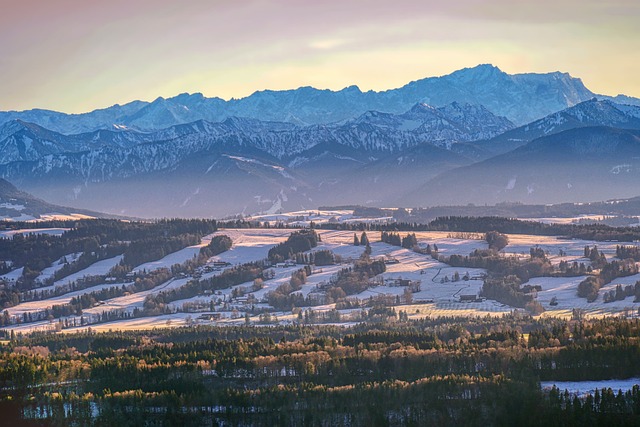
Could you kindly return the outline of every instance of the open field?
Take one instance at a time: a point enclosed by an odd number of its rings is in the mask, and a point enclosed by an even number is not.
[[[386,296],[397,299],[396,311],[406,311],[410,318],[449,316],[500,316],[516,308],[491,300],[478,298],[478,302],[461,302],[461,296],[479,296],[486,270],[452,267],[423,254],[381,242],[379,232],[368,232],[372,259],[383,259],[388,262],[384,273],[372,279],[371,286],[362,292],[348,296],[349,300],[364,303],[371,298]],[[296,316],[290,312],[277,312],[268,305],[268,293],[290,280],[292,274],[302,265],[273,266],[274,277],[265,281],[261,289],[250,293],[251,281],[216,291],[168,303],[171,313],[148,317],[126,319],[91,325],[95,330],[150,328],[169,325],[174,326],[196,323],[225,325],[245,323],[246,312],[252,324],[261,321],[254,310],[270,311],[279,323],[296,322]],[[221,265],[226,267],[211,268],[198,277],[202,279],[211,278],[234,266],[266,259],[270,248],[286,240],[293,230],[287,229],[224,229],[203,238],[201,243],[170,254],[157,261],[149,262],[135,267],[134,273],[170,267],[193,258],[216,235],[228,235],[234,243],[231,249],[209,259],[206,266]],[[541,287],[535,298],[546,310],[542,316],[570,317],[573,309],[581,309],[587,317],[625,314],[636,315],[640,304],[633,302],[633,297],[605,304],[601,295],[619,285],[634,285],[640,278],[640,274],[617,279],[604,287],[596,301],[590,303],[577,296],[577,286],[586,277],[539,277],[531,279],[528,284]],[[562,260],[590,263],[584,256],[584,246],[596,246],[610,258],[614,257],[616,243],[526,235],[509,235],[509,244],[501,251],[507,256],[527,257],[531,247],[541,247],[555,266]],[[353,246],[353,231],[317,230],[321,240],[310,252],[330,249],[342,262],[338,264],[316,268],[298,292],[306,298],[331,281],[341,269],[350,267],[363,254],[364,246]],[[99,319],[102,313],[115,310],[131,314],[136,310],[142,310],[146,297],[164,291],[181,288],[191,281],[192,277],[175,277],[151,289],[101,301],[99,305],[83,310],[84,319]],[[419,247],[437,246],[439,255],[467,255],[477,249],[487,249],[487,242],[478,238],[456,238],[456,233],[440,232],[416,232]],[[56,304],[68,303],[72,298],[111,287],[127,285],[122,283],[107,283],[37,301],[24,302],[6,310],[11,317],[52,308]],[[104,275],[120,261],[120,257],[100,261],[43,289],[51,290],[89,275]],[[53,327],[56,321],[42,321],[7,327],[22,332]],[[419,283],[419,289],[414,290],[409,305],[402,300],[406,287],[398,284],[408,281]],[[356,309],[341,309],[341,324],[349,325],[357,321]],[[309,308],[320,313],[335,309],[335,304],[320,304]],[[59,266],[59,260],[43,271],[42,276],[51,276]],[[20,277],[17,269],[4,278]],[[215,313],[216,320],[202,318]],[[549,305],[553,298],[558,305]]]

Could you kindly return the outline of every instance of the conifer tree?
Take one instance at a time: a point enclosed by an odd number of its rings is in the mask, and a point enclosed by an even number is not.
[[[363,231],[361,235],[360,241],[362,245],[369,245],[369,240],[367,235],[365,231]]]

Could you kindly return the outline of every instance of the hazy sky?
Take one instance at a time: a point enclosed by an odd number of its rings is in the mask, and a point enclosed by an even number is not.
[[[614,95],[620,93],[640,97],[640,1],[636,0],[495,0],[313,0],[209,0],[2,0],[0,12],[0,110],[46,108],[70,112],[81,112],[137,99],[152,100],[159,96],[173,96],[182,92],[201,92],[210,97],[244,97],[259,89],[287,89],[307,85],[336,90],[355,83],[363,90],[396,88],[410,81],[484,63],[491,63],[510,73],[564,71],[581,78],[593,92]]]

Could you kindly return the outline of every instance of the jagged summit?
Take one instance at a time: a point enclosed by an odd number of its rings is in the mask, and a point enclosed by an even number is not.
[[[489,79],[502,78],[508,75],[497,67],[491,64],[480,64],[474,67],[463,68],[443,77],[451,80],[468,81],[480,81]]]
[[[428,104],[423,102],[417,102],[409,111],[409,113],[415,113],[419,114],[424,113],[432,113],[435,109],[435,108]]]

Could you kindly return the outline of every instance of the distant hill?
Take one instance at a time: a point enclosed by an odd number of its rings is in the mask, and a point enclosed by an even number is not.
[[[472,165],[450,170],[429,181],[417,191],[405,195],[398,200],[399,204],[413,206],[429,206],[474,203],[520,202],[527,203],[554,203],[578,201],[594,201],[615,198],[633,197],[638,194],[640,178],[640,130],[628,130],[605,127],[583,127],[569,130],[535,140],[515,150]]]
[[[0,220],[8,220],[23,221],[42,218],[43,217],[52,218],[57,217],[88,217],[113,218],[116,216],[81,209],[71,208],[51,204],[35,197],[28,193],[19,190],[12,184],[5,180],[0,178]]]

